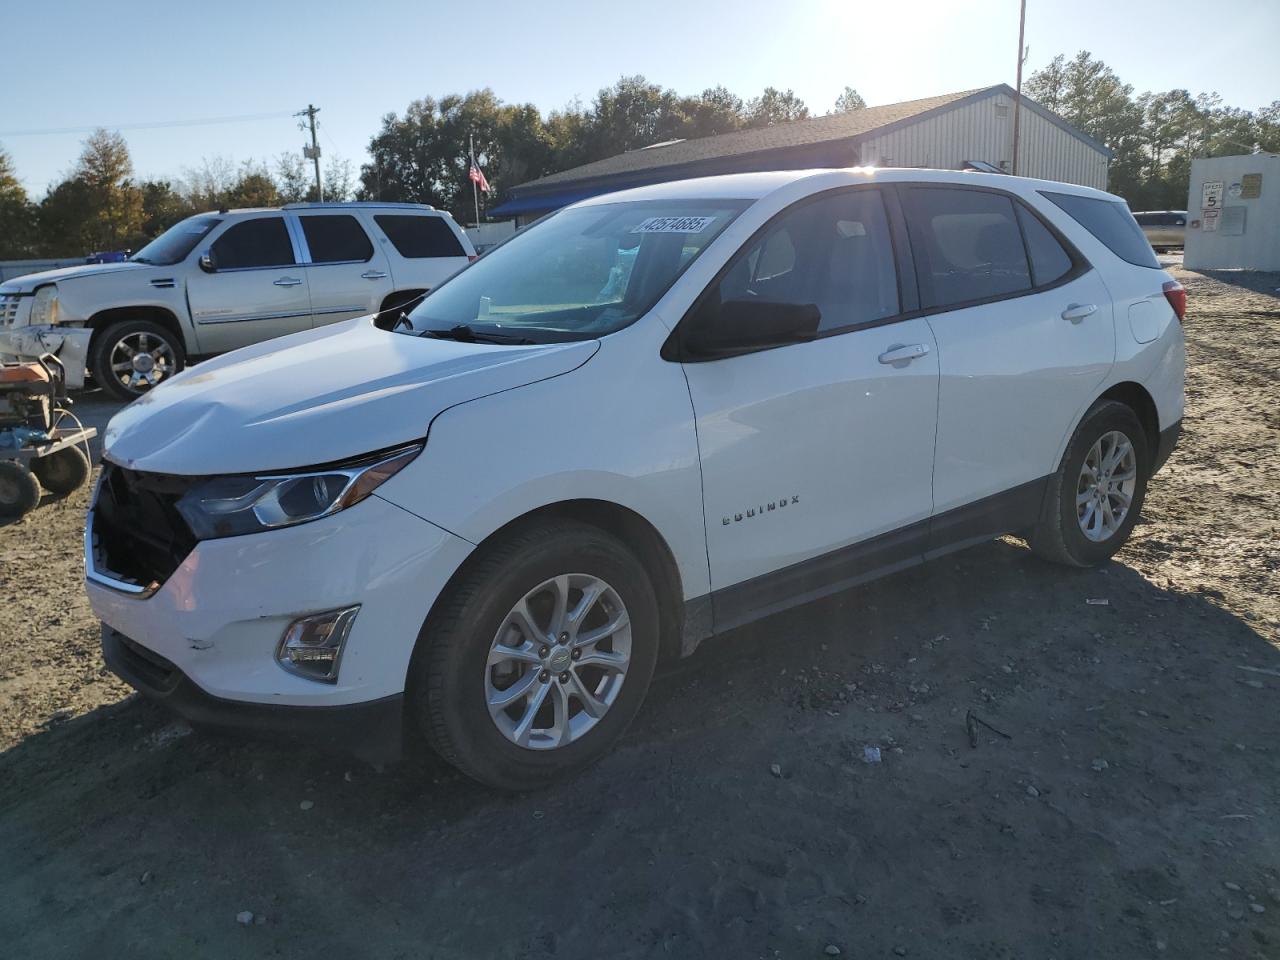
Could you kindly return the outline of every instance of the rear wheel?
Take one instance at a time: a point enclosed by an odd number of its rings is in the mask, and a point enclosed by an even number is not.
[[[133,320],[113,324],[98,332],[94,337],[89,365],[95,381],[105,392],[118,399],[128,401],[135,399],[182,370],[186,360],[181,338],[161,325],[150,320]]]
[[[40,502],[40,489],[35,476],[19,463],[9,460],[0,460],[0,518],[17,519],[34,509]]]
[[[450,589],[424,627],[411,671],[409,705],[429,743],[446,759],[474,779],[510,791],[535,789],[577,772],[603,755],[636,715],[651,680],[658,653],[658,612],[654,589],[643,566],[620,542],[597,528],[573,523],[533,527],[487,550]]]
[[[76,447],[66,447],[50,455],[34,459],[31,463],[31,471],[46,490],[53,494],[61,496],[69,494],[79,488],[88,480],[91,468],[90,463],[84,452]]]
[[[1145,495],[1147,480],[1150,474],[1151,457],[1144,428],[1131,408],[1116,401],[1100,401],[1088,411],[1069,443],[1059,469],[1050,480],[1040,521],[1027,540],[1034,553],[1048,560],[1074,566],[1092,566],[1107,560],[1123,546],[1137,521]]]

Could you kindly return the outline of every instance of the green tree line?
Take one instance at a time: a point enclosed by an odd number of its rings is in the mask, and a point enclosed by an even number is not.
[[[473,137],[478,161],[496,192],[525,181],[655,143],[706,136],[807,118],[811,110],[793,91],[771,87],[746,100],[721,85],[687,96],[636,75],[601,89],[589,105],[575,102],[545,115],[532,104],[505,104],[489,89],[414,100],[402,114],[387,113],[368,144],[368,159],[355,175],[347,162],[331,159],[324,174],[325,198],[429,203],[468,223],[473,218],[468,150]],[[315,198],[312,170],[299,154],[285,153],[272,163],[207,159],[173,179],[137,180],[124,139],[101,129],[87,140],[75,168],[37,203],[26,195],[7,155],[0,147],[0,260],[30,256],[75,256],[95,250],[134,248],[189,213],[224,207],[263,206]],[[1186,202],[1190,163],[1193,157],[1280,150],[1280,100],[1254,111],[1223,105],[1217,94],[1177,90],[1137,94],[1110,67],[1083,50],[1071,59],[1061,54],[1029,77],[1024,92],[1113,150],[1109,186],[1135,209],[1181,208]],[[827,113],[856,111],[867,106],[855,89],[847,86]]]
[[[1027,95],[1113,150],[1109,171],[1109,190],[1126,199],[1132,209],[1182,209],[1187,203],[1191,159],[1201,157],[1280,151],[1280,99],[1253,111],[1223,105],[1218,93],[1191,94],[1186,88],[1135,95],[1133,86],[1123,82],[1113,69],[1084,50],[1069,59],[1061,54],[1030,76],[1023,89]]]
[[[87,138],[74,168],[37,203],[30,200],[18,179],[10,156],[0,147],[0,259],[82,256],[92,252],[136,249],[184,217],[211,209],[266,206],[317,199],[312,168],[299,154],[284,153],[270,165],[249,160],[237,165],[223,158],[207,158],[175,179],[136,179],[127,143],[120,134],[100,129]],[[349,162],[331,158],[322,176],[326,199],[344,200],[352,197],[353,175]]]

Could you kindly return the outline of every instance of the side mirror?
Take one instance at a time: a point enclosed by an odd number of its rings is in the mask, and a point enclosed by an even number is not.
[[[203,251],[199,257],[198,262],[200,269],[207,273],[215,273],[217,269],[215,259],[211,248]]]
[[[817,305],[740,299],[723,302],[719,307],[699,311],[683,339],[683,344],[692,359],[713,359],[815,339],[822,315]]]

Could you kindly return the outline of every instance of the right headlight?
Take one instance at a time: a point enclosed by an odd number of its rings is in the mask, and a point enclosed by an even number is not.
[[[211,478],[195,484],[177,503],[176,507],[198,540],[235,536],[304,523],[331,515],[358,503],[414,459],[423,448],[423,443],[416,443],[390,452],[332,467],[298,472],[251,476],[241,475]]]
[[[38,326],[55,325],[58,321],[58,297],[56,285],[48,284],[37,289],[33,296],[29,320],[30,326]]]

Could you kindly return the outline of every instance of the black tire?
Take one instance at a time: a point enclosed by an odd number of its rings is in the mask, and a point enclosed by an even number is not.
[[[653,674],[659,650],[659,616],[654,588],[642,564],[621,542],[598,528],[574,522],[533,525],[482,551],[447,589],[421,631],[411,666],[407,694],[409,715],[437,753],[464,773],[485,784],[505,790],[522,791],[540,788],[576,773],[599,759],[620,736],[639,710]],[[489,651],[507,615],[525,595],[550,579],[573,572],[601,578],[614,589],[627,610],[631,631],[631,658],[614,702],[595,725],[564,746],[539,751],[519,746],[500,731],[484,702]]]
[[[1028,543],[1034,553],[1045,560],[1077,567],[1093,566],[1105,562],[1124,545],[1139,517],[1151,471],[1152,457],[1146,432],[1134,411],[1124,403],[1102,400],[1091,407],[1074,433],[1057,472],[1050,478],[1040,520],[1028,537]],[[1123,434],[1131,443],[1135,460],[1135,484],[1127,512],[1115,531],[1102,540],[1090,539],[1082,529],[1076,506],[1079,479],[1086,459],[1093,447],[1103,436],[1113,432]]]
[[[31,460],[31,471],[49,493],[60,496],[64,496],[78,489],[86,483],[90,475],[91,468],[90,463],[83,450],[77,447],[65,447],[52,454]]]
[[[0,460],[0,518],[17,519],[34,509],[39,504],[41,495],[39,485],[34,475],[18,462],[10,460]]]
[[[89,361],[89,368],[97,385],[114,398],[128,402],[142,396],[157,383],[179,373],[186,365],[186,356],[181,337],[157,323],[149,320],[131,320],[112,324],[94,334]],[[112,356],[118,344],[140,336],[163,343],[172,359],[164,373],[153,382],[141,383],[131,387],[122,379],[126,375],[112,370]],[[146,375],[156,378],[154,373]]]

